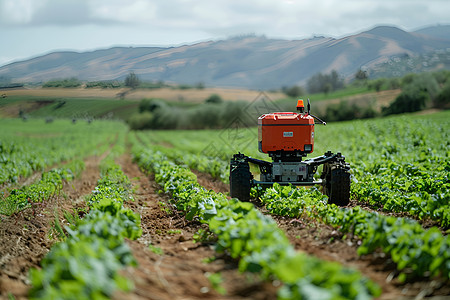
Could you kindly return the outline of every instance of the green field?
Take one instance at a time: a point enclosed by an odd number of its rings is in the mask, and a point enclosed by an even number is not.
[[[94,98],[70,98],[50,97],[46,98],[31,96],[10,96],[0,100],[0,114],[9,117],[18,117],[21,112],[28,117],[35,118],[54,118],[99,119],[104,118],[125,119],[130,115],[137,112],[138,101],[127,101],[114,99]]]
[[[81,91],[74,89],[48,89],[46,90],[20,90],[9,92],[7,98],[0,98],[0,117],[19,117],[53,119],[61,118],[76,119],[117,119],[126,121],[139,112],[139,104],[141,100],[147,98],[145,90],[138,90],[135,95],[142,94],[142,99],[133,98],[123,100],[116,98],[111,98],[116,92],[105,90],[91,91],[87,89]],[[375,94],[364,87],[348,87],[348,88],[326,94],[314,94],[303,97],[311,99],[313,113],[323,116],[329,103],[334,104],[344,100],[364,108],[372,105],[376,110],[392,101],[397,96],[397,91],[385,91],[381,94]],[[173,91],[160,91],[158,99],[162,99],[175,109],[187,110],[196,109],[208,96],[204,91],[181,91],[177,92],[178,100],[173,100]],[[296,99],[284,96],[280,93],[271,95],[266,93],[267,99],[275,109],[289,111],[295,108]],[[242,91],[244,102],[250,103],[257,99],[258,92],[252,91]],[[211,91],[223,98],[227,103],[230,91],[217,89]],[[196,92],[199,96],[204,98],[195,98]],[[76,96],[81,94],[85,96]],[[191,100],[184,100],[186,98]]]
[[[241,272],[256,274],[262,280],[278,282],[278,299],[298,299],[299,295],[313,298],[318,290],[329,298],[356,299],[362,295],[371,298],[380,295],[380,288],[371,280],[380,280],[363,276],[364,269],[355,270],[344,264],[316,258],[296,250],[271,217],[307,225],[304,230],[314,232],[323,226],[333,227],[334,237],[323,242],[322,247],[336,239],[352,244],[351,249],[366,259],[368,254],[378,258],[370,263],[390,264],[392,269],[381,276],[393,277],[399,287],[412,282],[423,284],[439,282],[438,287],[446,286],[450,276],[450,240],[447,235],[450,229],[450,111],[425,114],[414,113],[367,120],[357,120],[316,125],[314,156],[319,156],[328,150],[342,153],[351,166],[351,203],[346,208],[327,204],[327,197],[317,188],[272,187],[265,190],[256,188],[252,189],[253,203],[229,199],[227,195],[201,186],[199,177],[210,176],[209,183],[220,181],[227,184],[230,158],[234,153],[241,152],[257,158],[269,160],[267,156],[257,151],[257,127],[242,127],[238,120],[225,129],[205,130],[164,130],[130,131],[124,121],[102,120],[87,121],[92,113],[99,118],[105,114],[104,108],[115,102],[119,111],[121,101],[103,100],[69,99],[57,109],[58,100],[30,113],[30,118],[0,118],[0,153],[1,181],[0,224],[9,224],[23,213],[30,212],[34,216],[17,226],[26,228],[30,219],[44,215],[34,212],[40,207],[62,202],[61,191],[84,172],[86,158],[103,155],[99,168],[100,178],[91,194],[78,198],[77,214],[65,214],[61,221],[70,226],[64,229],[56,222],[52,225],[60,237],[39,265],[43,268],[31,271],[31,296],[43,299],[51,295],[65,298],[68,290],[74,290],[88,298],[98,295],[108,298],[117,290],[128,293],[132,288],[131,279],[120,275],[120,269],[136,266],[134,256],[124,239],[137,239],[142,232],[140,215],[146,208],[131,199],[134,192],[129,179],[124,175],[118,162],[128,169],[139,166],[144,178],[158,185],[168,202],[157,203],[166,218],[173,218],[170,207],[185,218],[186,224],[201,224],[202,229],[196,232],[198,242],[212,243],[219,254],[233,259]],[[7,98],[1,109],[15,104],[24,100]],[[63,118],[48,122],[48,114],[58,115]],[[86,278],[100,278],[90,281],[86,286]],[[253,167],[254,176],[258,176],[258,169]],[[97,269],[108,270],[97,275]],[[124,157],[130,157],[129,162],[124,164]],[[78,110],[77,116],[67,114]]]
[[[438,229],[427,231],[421,228],[420,223],[429,221],[447,233],[450,228],[450,138],[449,134],[450,122],[450,111],[426,115],[412,114],[373,120],[332,123],[326,126],[316,126],[315,145],[316,157],[329,150],[342,153],[350,163],[352,171],[351,198],[361,205],[386,214],[396,213],[419,221],[419,223],[408,219],[379,216],[358,207],[349,210],[334,208],[323,204],[324,197],[314,189],[305,190],[297,193],[289,187],[285,190],[269,189],[261,199],[273,213],[298,218],[307,215],[337,227],[344,232],[358,235],[364,239],[369,239],[361,247],[360,253],[369,253],[380,247],[394,258],[403,274],[403,279],[412,274],[420,277],[430,273],[435,275],[442,274],[449,277],[448,252],[450,241],[447,236],[443,237]],[[173,160],[179,165],[185,164],[195,169],[200,168],[225,181],[228,179],[217,175],[224,174],[231,155],[239,151],[254,157],[263,158],[263,154],[257,152],[257,128],[244,128],[240,130],[233,129],[209,131],[163,131],[139,132],[136,136],[146,148],[161,152],[168,158]],[[382,235],[379,231],[378,226],[384,227],[387,235]],[[444,255],[443,259],[433,259],[435,254]],[[410,236],[414,236],[412,241],[407,242]],[[446,261],[447,266],[441,264]]]

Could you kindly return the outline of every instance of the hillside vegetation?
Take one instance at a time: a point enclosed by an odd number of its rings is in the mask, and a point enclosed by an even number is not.
[[[213,101],[206,100],[204,104],[186,108],[182,108],[170,106],[165,101],[154,99],[145,99],[140,102],[138,114],[135,114],[127,121],[132,129],[190,129],[213,128],[224,128],[232,126],[254,126],[260,114],[272,111],[295,111],[296,98],[312,98],[313,112],[328,121],[338,121],[370,118],[395,114],[418,111],[429,108],[445,109],[450,107],[450,71],[440,71],[433,73],[411,74],[401,78],[369,80],[365,78],[358,79],[351,85],[344,88],[333,87],[334,93],[328,92],[308,95],[302,90],[297,97],[286,97],[278,99],[271,99],[263,94],[250,103],[244,101],[238,102],[224,102],[219,96]],[[383,97],[387,93],[379,94],[383,91],[390,91],[391,98],[387,101]],[[316,83],[316,90],[321,90]],[[328,85],[325,81],[324,86]]]
[[[328,122],[369,118],[433,108],[440,109],[448,109],[450,96],[450,71],[440,71],[431,73],[409,74],[400,78],[389,78],[369,79],[366,72],[359,70],[351,84],[345,84],[335,71],[328,74],[321,74],[311,77],[306,88],[298,86],[286,87],[282,91],[263,92],[246,90],[209,88],[198,86],[171,86],[160,82],[158,87],[138,80],[133,88],[125,87],[123,83],[117,83],[115,87],[101,89],[89,87],[107,85],[108,82],[83,83],[84,87],[79,87],[77,78],[48,82],[44,84],[47,88],[24,90],[5,90],[0,103],[0,117],[43,118],[50,122],[54,119],[63,118],[91,121],[95,119],[118,119],[126,121],[132,129],[194,129],[238,127],[254,126],[259,115],[272,111],[295,111],[296,100],[300,98],[311,100],[313,113]]]

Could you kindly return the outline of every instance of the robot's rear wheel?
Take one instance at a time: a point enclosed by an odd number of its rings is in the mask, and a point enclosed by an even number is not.
[[[241,160],[237,158],[232,158],[230,165],[230,197],[237,198],[242,201],[249,201],[250,197],[251,183],[253,176],[250,171],[249,163],[247,161]]]
[[[323,165],[323,172],[321,177],[323,180],[323,190],[324,194],[328,196],[328,204],[335,204],[339,206],[345,206],[349,204],[350,194],[350,179],[349,164],[342,162],[330,162]]]

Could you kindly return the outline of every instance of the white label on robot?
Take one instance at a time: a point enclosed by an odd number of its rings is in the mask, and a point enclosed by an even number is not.
[[[283,132],[283,137],[293,137],[293,132]]]

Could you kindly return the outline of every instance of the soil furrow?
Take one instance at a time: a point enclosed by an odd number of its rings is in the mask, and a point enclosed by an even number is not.
[[[69,212],[74,213],[77,207],[84,207],[83,196],[90,194],[95,187],[99,177],[99,161],[102,159],[98,157],[89,157],[85,162],[86,167],[79,178],[64,184],[63,191],[60,196],[27,209],[12,216],[3,218],[0,222],[0,299],[9,299],[8,294],[12,295],[17,299],[27,299],[27,294],[30,287],[30,283],[28,277],[28,272],[30,268],[39,268],[40,261],[48,252],[53,244],[56,240],[50,236],[55,218],[58,217],[62,225],[64,225],[63,212]]]
[[[383,293],[378,299],[414,299],[421,293],[426,296],[433,296],[442,297],[450,294],[450,288],[445,286],[445,283],[434,280],[430,280],[407,283],[400,283],[396,278],[397,272],[394,263],[390,260],[388,256],[381,252],[363,256],[357,255],[357,249],[360,243],[358,239],[351,237],[344,238],[342,233],[332,227],[307,218],[301,218],[297,219],[293,218],[270,215],[258,201],[252,201],[263,213],[271,216],[285,233],[296,250],[303,251],[309,254],[328,261],[336,261],[344,265],[358,270],[367,277],[382,287]],[[219,181],[214,179],[211,175],[199,172],[195,172],[199,183],[206,188],[214,190],[216,192],[225,193],[229,191],[228,186]]]
[[[116,295],[116,299],[262,299],[276,299],[276,289],[269,283],[260,280],[256,277],[249,277],[238,272],[236,262],[225,255],[217,254],[211,244],[194,242],[194,234],[201,228],[207,228],[198,222],[188,221],[174,210],[170,208],[168,196],[159,192],[160,187],[156,184],[152,176],[147,176],[140,171],[137,165],[132,163],[128,154],[120,158],[120,164],[125,174],[132,180],[133,186],[137,187],[133,202],[127,202],[128,206],[141,215],[143,234],[137,241],[128,241],[134,256],[138,262],[138,268],[128,268],[125,272],[126,276],[133,279],[136,288],[130,293],[121,293]],[[220,273],[222,282],[220,286],[226,290],[226,295],[222,295],[215,290],[208,279],[208,274]],[[216,258],[211,262],[205,262],[211,258]],[[154,251],[149,248],[150,244]]]

